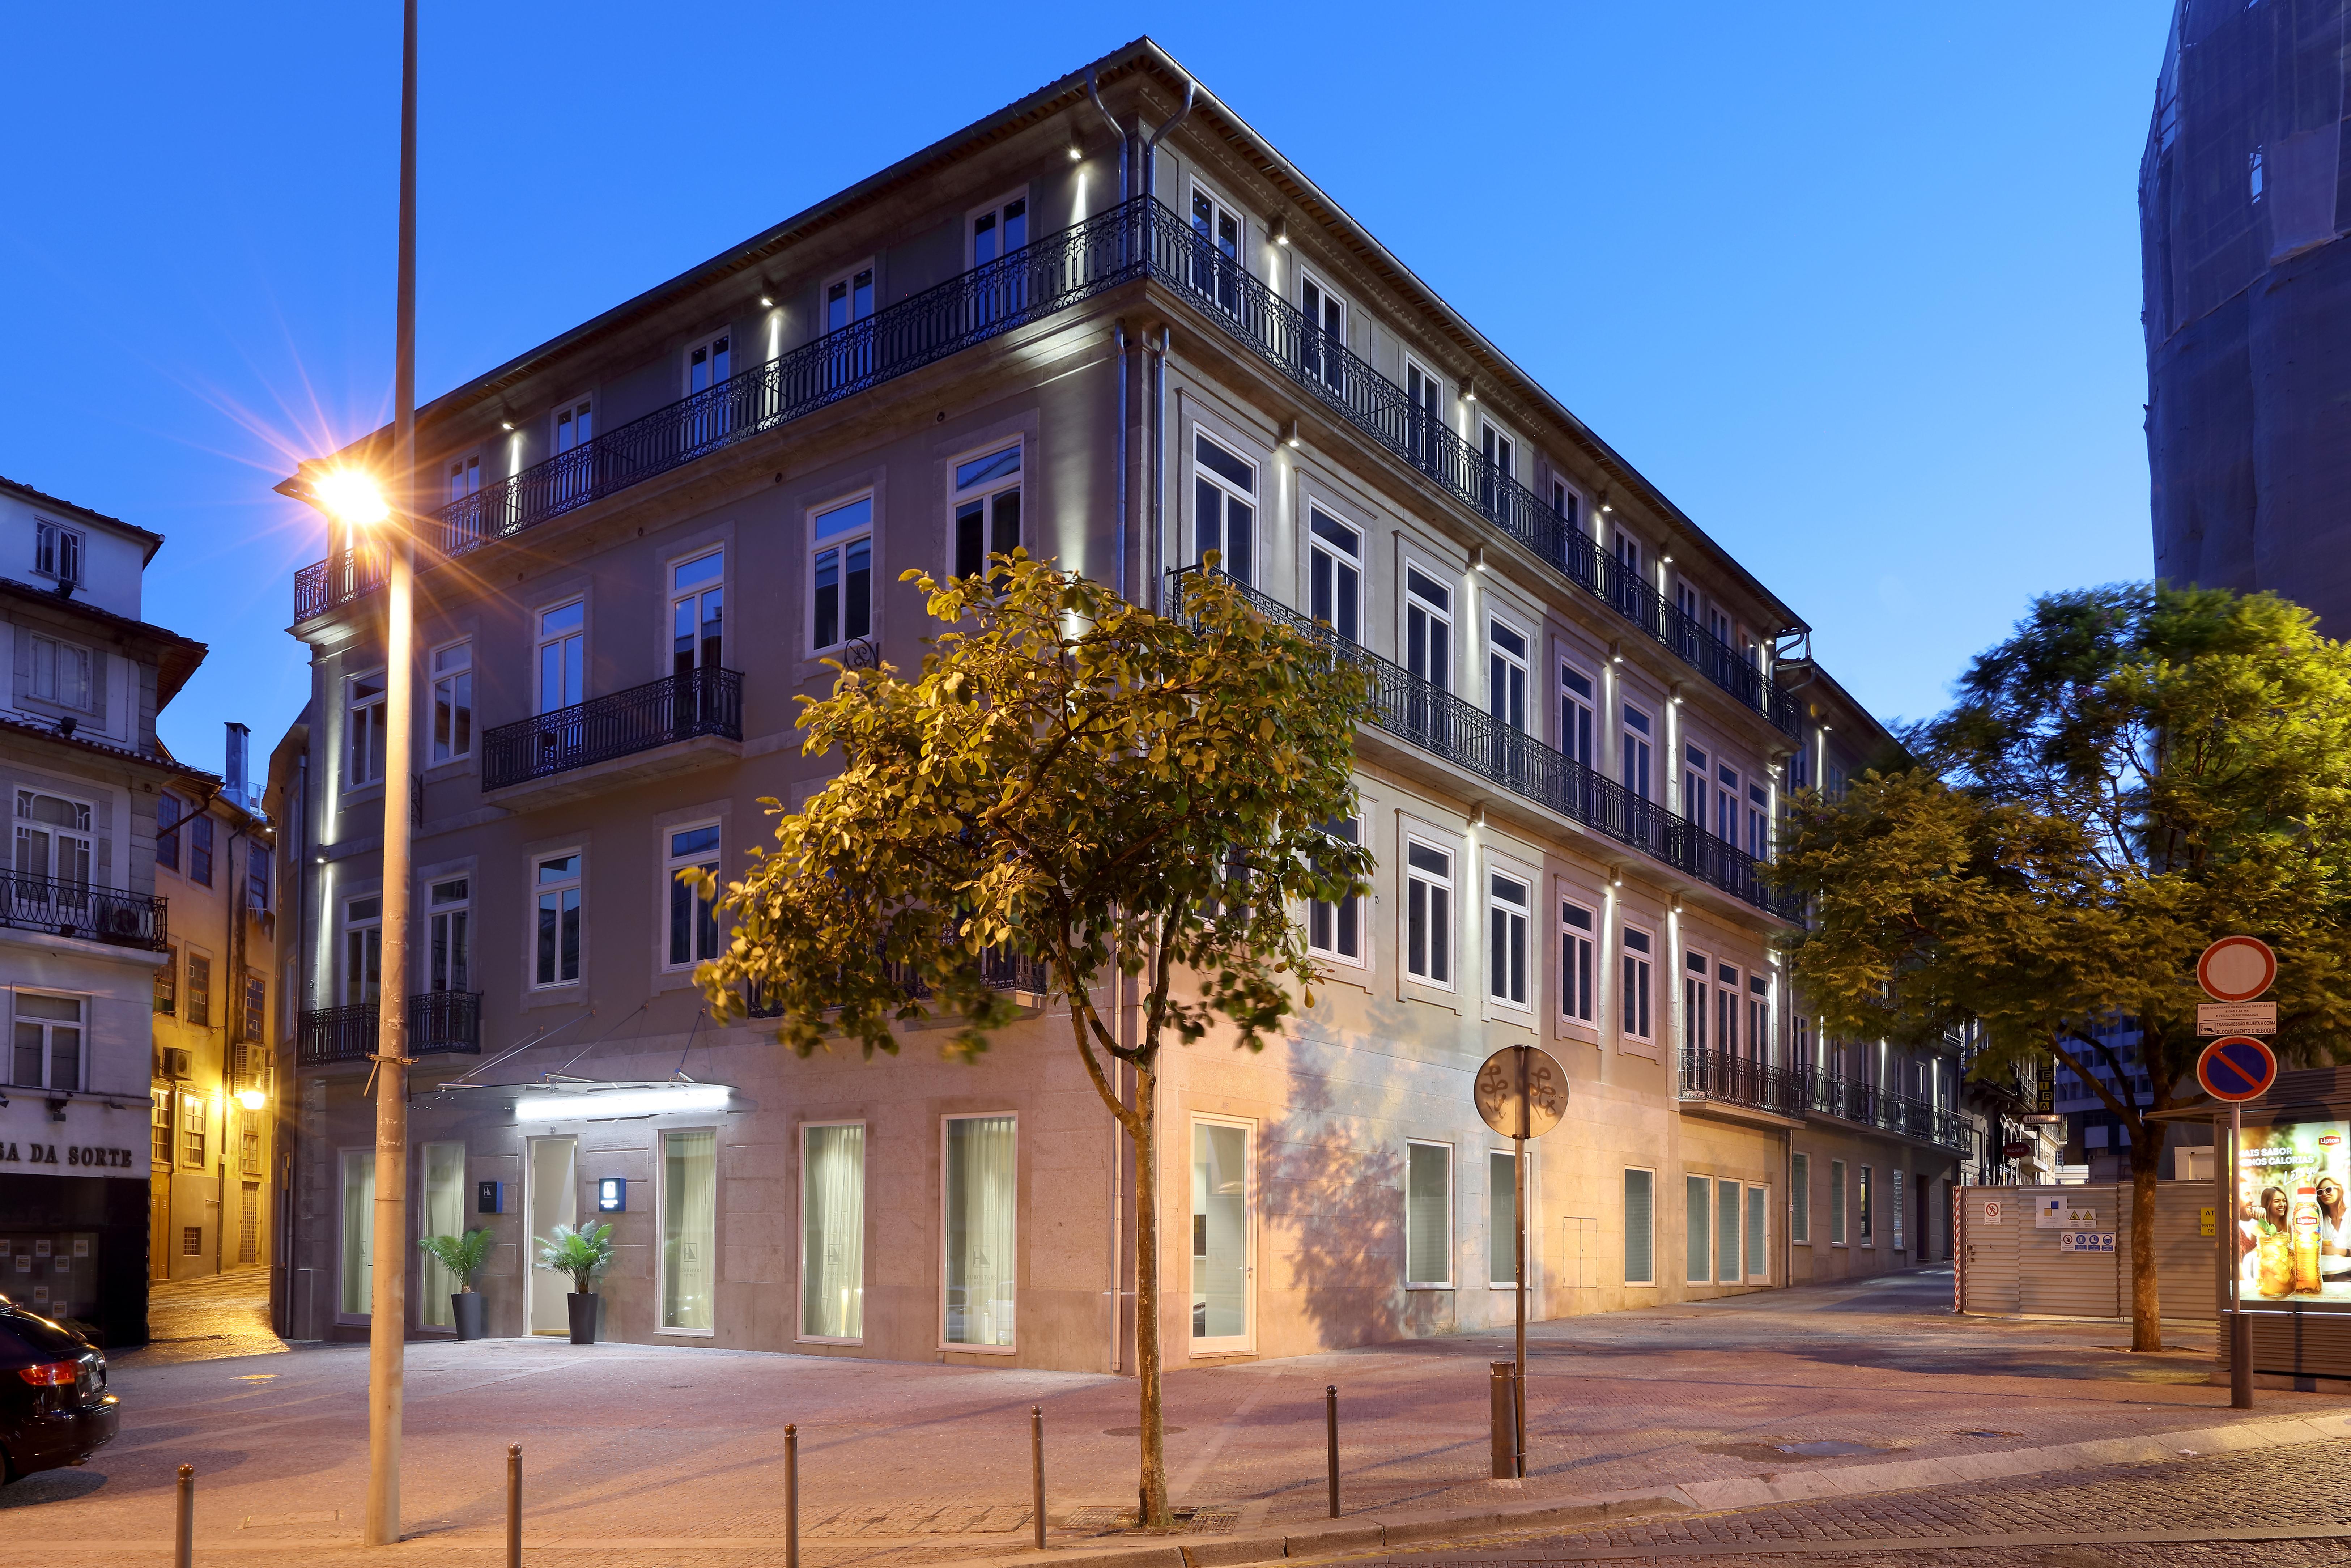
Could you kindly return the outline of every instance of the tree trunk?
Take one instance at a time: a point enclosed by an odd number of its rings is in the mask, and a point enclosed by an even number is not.
[[[1150,1066],[1138,1064],[1135,1072],[1134,1127],[1136,1227],[1136,1357],[1140,1400],[1139,1525],[1163,1527],[1172,1524],[1164,1445],[1159,1307],[1159,1228],[1156,1207],[1155,1134],[1155,1074]]]
[[[2131,1130],[2133,1213],[2130,1241],[2133,1329],[2132,1350],[2152,1352],[2162,1350],[2158,1286],[2155,1245],[2158,1176],[2168,1124],[2141,1122]]]

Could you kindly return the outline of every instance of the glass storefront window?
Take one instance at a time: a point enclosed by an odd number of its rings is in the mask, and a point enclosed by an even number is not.
[[[1012,1115],[950,1118],[944,1124],[945,1341],[946,1344],[1011,1347],[1015,1342],[1015,1279],[1016,1124]]]
[[[423,1145],[423,1210],[418,1219],[420,1236],[462,1237],[465,1231],[465,1148],[462,1143],[432,1143]],[[421,1251],[419,1321],[428,1326],[455,1327],[450,1296],[463,1289],[463,1281],[430,1254]]]
[[[666,1330],[707,1333],[714,1328],[713,1297],[715,1252],[715,1131],[666,1132],[664,1136],[662,1296],[662,1327]]]
[[[1193,1129],[1192,1186],[1191,1334],[1196,1339],[1241,1339],[1249,1333],[1248,1129],[1228,1124],[1196,1123]]]
[[[864,1128],[862,1124],[806,1126],[803,1130],[803,1201],[800,1334],[805,1338],[849,1341],[862,1340]]]
[[[375,1155],[372,1148],[341,1152],[339,1292],[338,1306],[340,1314],[365,1316],[371,1311],[372,1247]]]

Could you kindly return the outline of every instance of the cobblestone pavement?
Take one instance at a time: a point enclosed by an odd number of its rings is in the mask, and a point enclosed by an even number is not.
[[[149,1366],[283,1352],[289,1347],[270,1330],[268,1320],[268,1270],[257,1267],[183,1281],[153,1283],[150,1288],[150,1344],[110,1356],[109,1364]]]

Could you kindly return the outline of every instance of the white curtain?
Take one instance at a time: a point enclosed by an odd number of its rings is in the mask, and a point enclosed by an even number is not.
[[[423,1145],[423,1199],[419,1235],[461,1237],[465,1228],[464,1195],[465,1146],[461,1143],[435,1143]],[[421,1322],[447,1328],[455,1323],[449,1296],[462,1289],[463,1281],[431,1255],[421,1251]]]
[[[663,1327],[705,1331],[712,1328],[715,1250],[715,1131],[705,1130],[664,1134]]]
[[[862,1125],[810,1126],[804,1129],[801,1333],[811,1338],[862,1339],[864,1129]]]
[[[375,1154],[371,1150],[345,1150],[341,1155],[341,1207],[339,1311],[345,1314],[365,1315],[371,1312],[372,1269],[372,1228],[375,1177]]]
[[[1008,1346],[1014,1343],[1014,1281],[1015,1120],[1006,1116],[958,1118],[946,1122],[946,1340],[947,1343]]]

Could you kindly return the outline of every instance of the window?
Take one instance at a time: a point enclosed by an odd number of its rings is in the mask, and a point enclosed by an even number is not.
[[[248,972],[245,983],[242,1040],[257,1042],[266,1040],[266,1009],[267,986],[266,978],[259,975]]]
[[[1627,925],[1621,928],[1623,983],[1621,1032],[1627,1038],[1646,1042],[1652,1039],[1652,933]]]
[[[93,868],[95,840],[91,831],[92,810],[89,804],[40,791],[21,789],[16,791],[16,869],[21,876],[48,879],[77,887],[89,885]],[[209,864],[204,881],[209,883]]]
[[[213,886],[215,821],[206,812],[199,811],[187,820],[186,831],[189,842],[188,876],[191,881],[206,887]]]
[[[698,870],[716,874],[719,864],[720,828],[713,822],[668,831],[664,869],[668,893],[667,967],[681,968],[716,957],[720,946],[714,903],[677,877],[681,871]]]
[[[1239,277],[1244,269],[1240,259],[1244,230],[1243,219],[1214,197],[1195,185],[1191,194],[1191,219],[1196,236],[1193,286],[1228,311],[1238,311],[1239,304]]]
[[[36,559],[33,570],[63,582],[78,583],[84,580],[85,538],[79,531],[47,521],[37,521]]]
[[[248,849],[246,862],[246,908],[253,913],[266,913],[270,907],[271,862],[266,847],[253,846]]]
[[[1201,433],[1196,433],[1196,560],[1204,561],[1210,551],[1219,552],[1218,569],[1245,583],[1254,583],[1253,545],[1257,466]]]
[[[185,993],[185,1021],[193,1027],[209,1028],[211,1024],[210,1002],[212,962],[210,956],[192,949],[188,954]]]
[[[587,446],[593,437],[592,398],[582,397],[562,404],[554,413],[553,447],[558,462],[553,482],[556,500],[569,500],[585,497],[593,487],[594,475],[586,455],[566,462],[561,460],[568,455]]]
[[[1717,1238],[1718,1258],[1717,1282],[1724,1284],[1741,1283],[1740,1246],[1742,1208],[1740,1183],[1726,1180],[1717,1183],[1718,1234]]]
[[[1360,643],[1360,610],[1362,570],[1361,535],[1355,528],[1335,518],[1317,506],[1309,505],[1310,611],[1311,620],[1330,625],[1341,638]]]
[[[812,649],[820,651],[868,637],[871,632],[872,497],[869,495],[815,514],[811,520]]]
[[[2264,150],[2257,147],[2249,154],[2248,162],[2249,200],[2257,204],[2262,199],[2264,193],[2264,168],[2263,164]]]
[[[730,333],[722,332],[688,345],[684,357],[684,395],[691,396],[732,379]]]
[[[1596,925],[1593,910],[1572,898],[1561,900],[1561,1007],[1562,1018],[1587,1024],[1596,1021],[1594,996],[1594,942]]]
[[[1571,535],[1581,534],[1581,497],[1562,481],[1554,479],[1552,486],[1552,504],[1555,514],[1564,521]]]
[[[480,487],[480,460],[477,455],[451,460],[446,474],[446,500],[449,505],[456,505],[477,494]]]
[[[1559,739],[1562,754],[1590,769],[1598,766],[1594,747],[1596,729],[1595,682],[1591,675],[1571,664],[1562,662],[1560,667],[1561,722]]]
[[[1451,880],[1449,853],[1416,841],[1406,843],[1405,967],[1408,976],[1450,988]]]
[[[1697,828],[1704,830],[1708,824],[1708,754],[1699,747],[1685,743],[1685,773],[1683,781],[1681,807],[1684,817]]]
[[[1741,1034],[1740,970],[1729,964],[1719,964],[1717,967],[1718,987],[1715,998],[1717,1019],[1718,1049],[1726,1058],[1740,1055]],[[1748,1044],[1751,1054],[1756,1042],[1749,1036]]]
[[[975,268],[1027,246],[1027,202],[1024,196],[1017,197],[977,214],[970,218],[971,264]]]
[[[1343,353],[1346,341],[1346,307],[1342,299],[1329,292],[1314,277],[1301,273],[1301,308],[1309,327],[1318,330],[1309,332],[1302,347],[1303,365],[1307,374],[1335,387],[1342,384],[1344,378]]]
[[[830,282],[826,287],[822,331],[829,333],[842,329],[872,316],[874,308],[875,272],[872,266],[863,266]]]
[[[577,982],[580,973],[581,912],[581,856],[576,852],[538,859],[535,870],[536,913],[534,984],[540,987]]]
[[[971,578],[986,570],[989,556],[1009,555],[1021,545],[1021,496],[1022,446],[1019,443],[957,465],[955,471],[954,517],[955,576]]]
[[[1792,1243],[1811,1245],[1809,1166],[1809,1154],[1795,1153],[1791,1155],[1791,1205],[1790,1224]]]
[[[183,1166],[200,1169],[207,1164],[209,1104],[202,1095],[183,1092],[180,1096],[181,1150]]]
[[[1364,956],[1361,936],[1361,896],[1333,904],[1319,900],[1311,902],[1309,915],[1309,947],[1311,952],[1361,963]],[[1360,841],[1360,822],[1354,818],[1341,818],[1323,823],[1323,831],[1334,839],[1352,844]]]
[[[37,633],[28,637],[31,666],[30,689],[33,696],[65,706],[86,711],[92,710],[91,653],[84,647]]]
[[[714,1329],[716,1206],[716,1133],[711,1129],[664,1133],[661,1197],[661,1328],[669,1332],[708,1333]]]
[[[1761,781],[1751,781],[1747,785],[1746,850],[1749,855],[1759,862],[1768,859],[1771,847],[1769,828],[1771,816],[1769,790]]]
[[[1489,630],[1489,704],[1491,716],[1512,729],[1523,732],[1527,727],[1528,640],[1525,635],[1499,619],[1491,619]]]
[[[1489,1209],[1489,1277],[1490,1285],[1515,1287],[1517,1280],[1516,1159],[1512,1152],[1489,1150],[1488,1166]],[[1532,1272],[1530,1258],[1530,1285]]]
[[[1767,1281],[1770,1274],[1768,1243],[1768,1187],[1751,1185],[1746,1191],[1746,1258],[1748,1276],[1751,1279]]]
[[[673,676],[686,677],[698,670],[715,670],[722,667],[725,561],[723,549],[697,556],[672,567],[671,652]]]
[[[167,791],[159,795],[156,818],[156,862],[159,866],[177,872],[180,868],[181,822],[187,813],[187,805],[178,797]]]
[[[1865,1246],[1874,1245],[1873,1214],[1872,1167],[1863,1165],[1857,1170],[1857,1226],[1861,1243]]]
[[[466,1228],[466,1149],[463,1142],[425,1143],[421,1148],[423,1211],[416,1218],[420,1236],[462,1237]],[[420,1320],[425,1325],[445,1328],[455,1327],[451,1296],[464,1288],[464,1281],[429,1253],[422,1253],[419,1265]]]
[[[1719,761],[1717,767],[1716,821],[1715,832],[1725,843],[1735,846],[1740,842],[1741,810],[1743,790],[1740,773],[1733,768]]]
[[[157,968],[155,974],[152,1009],[156,1015],[177,1016],[179,949],[175,946],[167,947],[166,963]]]
[[[1452,633],[1449,588],[1415,568],[1406,568],[1406,662],[1409,673],[1441,691],[1450,690],[1450,658]]]
[[[247,1130],[240,1134],[240,1171],[243,1176],[257,1177],[264,1174],[262,1153],[262,1136],[258,1131]]]
[[[1516,1008],[1529,1007],[1528,977],[1528,946],[1529,888],[1523,881],[1499,873],[1489,873],[1489,936],[1488,960],[1489,995],[1494,1001]]]
[[[1433,466],[1439,461],[1441,432],[1448,431],[1442,413],[1440,379],[1408,359],[1406,362],[1406,384],[1408,413],[1407,445],[1412,456],[1424,466]]]
[[[1405,1281],[1407,1287],[1451,1289],[1451,1255],[1450,1145],[1414,1142],[1407,1145],[1406,1243]]]
[[[1760,1063],[1770,1063],[1774,1054],[1771,1049],[1771,980],[1766,973],[1750,970],[1747,977],[1748,1002],[1747,1037],[1750,1058]]]
[[[1624,1282],[1628,1285],[1655,1283],[1654,1244],[1654,1172],[1629,1168],[1624,1172]]]
[[[83,1001],[78,998],[18,990],[14,993],[14,1068],[11,1081],[18,1086],[68,1092],[83,1088]]]
[[[428,887],[428,989],[433,992],[465,992],[470,990],[470,877],[459,877],[433,883]]]
[[[863,1220],[865,1129],[862,1124],[805,1125],[802,1130],[802,1257],[799,1333],[805,1339],[858,1342],[862,1340]]]
[[[438,765],[469,757],[473,739],[473,685],[470,642],[463,642],[435,650],[432,654],[433,711],[432,762]]]
[[[1711,1234],[1713,1184],[1707,1176],[1690,1176],[1686,1177],[1686,1280],[1688,1284],[1700,1286],[1712,1284],[1712,1239]]]
[[[1010,1348],[1015,1343],[1016,1281],[1017,1121],[1008,1115],[948,1117],[944,1123],[944,1343],[952,1346]]]
[[[1620,528],[1614,531],[1613,542],[1613,557],[1627,576],[1640,578],[1643,550],[1640,542]]]
[[[1250,1331],[1250,1128],[1231,1123],[1195,1121],[1192,1128],[1190,1301],[1191,1337],[1195,1342],[1221,1341],[1246,1347]]]
[[[171,1089],[151,1090],[151,1163],[158,1169],[169,1168],[172,1162],[172,1111],[175,1094]]]
[[[379,999],[381,962],[381,896],[371,895],[346,901],[344,928],[344,1005],[352,1006],[372,1004]],[[193,989],[196,956],[192,954],[190,974]]]
[[[347,679],[347,757],[346,789],[381,782],[384,777],[386,737],[386,676],[381,671]]]
[[[1890,1242],[1893,1249],[1898,1251],[1905,1249],[1904,1172],[1897,1168],[1889,1173],[1889,1201],[1887,1207],[1890,1222]]]
[[[372,1260],[375,1158],[372,1149],[349,1149],[340,1152],[340,1207],[338,1312],[345,1316],[366,1316],[371,1309]]]
[[[584,601],[577,600],[541,612],[538,618],[537,655],[538,713],[549,715],[577,705],[584,700]]]
[[[1652,722],[1649,714],[1628,701],[1623,706],[1622,753],[1623,770],[1620,781],[1634,797],[1646,801],[1651,799]]]
[[[182,1227],[182,1256],[200,1259],[203,1255],[203,1229],[201,1226]]]
[[[1514,449],[1512,441],[1490,424],[1481,424],[1481,498],[1483,508],[1490,514],[1499,513],[1509,483],[1513,476]]]
[[[1846,1166],[1844,1161],[1832,1161],[1830,1166],[1829,1203],[1830,1240],[1833,1245],[1843,1246],[1847,1243],[1846,1224]]]
[[[1708,1020],[1710,1010],[1707,956],[1690,949],[1685,955],[1683,1012],[1684,1050],[1692,1055],[1693,1062],[1708,1051],[1709,1040]]]

